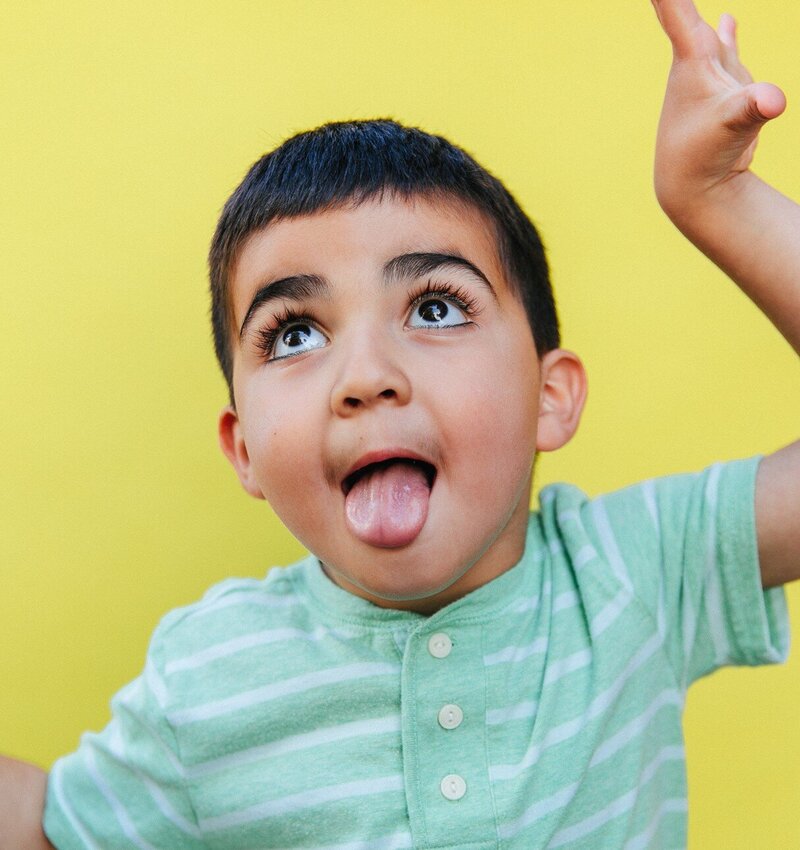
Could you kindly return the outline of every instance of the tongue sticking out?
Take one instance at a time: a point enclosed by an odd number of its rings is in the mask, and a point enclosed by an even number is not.
[[[419,534],[427,518],[430,493],[430,486],[424,470],[413,463],[398,460],[384,465],[375,465],[359,478],[346,495],[345,510],[347,523],[351,531],[362,541],[371,545],[387,548],[401,547],[413,541]]]

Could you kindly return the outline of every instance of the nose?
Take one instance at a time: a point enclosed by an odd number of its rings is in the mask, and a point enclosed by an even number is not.
[[[400,357],[391,338],[380,339],[377,334],[369,334],[366,338],[362,337],[357,343],[349,347],[344,354],[338,374],[331,391],[331,408],[336,415],[347,417],[368,408],[383,404],[398,406],[406,405],[411,397],[411,383],[407,372],[400,364]]]

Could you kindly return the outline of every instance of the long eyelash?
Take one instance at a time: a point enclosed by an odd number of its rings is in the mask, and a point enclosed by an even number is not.
[[[291,308],[287,307],[274,315],[267,326],[257,329],[255,345],[258,351],[266,358],[272,358],[274,347],[280,335],[289,324],[302,323],[315,324],[314,319],[306,314],[302,313]]]
[[[438,297],[444,298],[453,302],[469,316],[475,316],[480,312],[477,301],[467,289],[459,285],[447,282],[441,283],[435,283],[430,279],[418,289],[410,293],[409,300],[409,309],[413,308],[426,299]]]
[[[426,299],[440,297],[452,301],[468,316],[476,316],[480,311],[476,300],[465,287],[447,282],[437,283],[429,280],[409,294],[409,310]],[[289,325],[296,323],[316,324],[313,317],[289,307],[285,307],[271,318],[268,325],[257,330],[255,344],[258,351],[266,358],[271,358],[277,341],[283,330]]]

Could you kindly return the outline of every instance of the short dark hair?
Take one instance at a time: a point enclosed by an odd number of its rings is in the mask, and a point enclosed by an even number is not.
[[[502,183],[459,147],[438,136],[388,120],[333,122],[290,138],[258,160],[225,204],[212,241],[209,256],[212,325],[216,354],[233,402],[233,372],[231,342],[233,324],[229,293],[229,276],[239,250],[246,238],[273,221],[306,215],[348,203],[357,204],[388,192],[405,199],[417,196],[452,198],[469,203],[494,222],[500,260],[527,314],[539,357],[559,346],[559,326],[544,250],[537,230]]]

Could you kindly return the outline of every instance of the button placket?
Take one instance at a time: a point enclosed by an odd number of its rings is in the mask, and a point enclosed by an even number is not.
[[[449,801],[457,801],[464,797],[466,790],[466,783],[463,777],[457,774],[448,774],[440,781],[440,789],[443,796]],[[438,712],[437,719],[440,727],[447,731],[453,730],[460,726],[463,720],[463,711],[457,704],[447,703]],[[453,646],[451,638],[444,631],[432,634],[428,641],[428,650],[432,657],[439,659],[446,659],[451,653]]]
[[[413,673],[413,689],[409,688],[409,701],[404,703],[404,729],[403,750],[411,783],[406,787],[410,819],[416,846],[460,845],[493,840],[496,836],[496,821],[489,784],[484,742],[485,694],[485,667],[483,663],[481,624],[446,622],[442,617],[437,631],[426,633],[423,626],[410,640],[404,662]],[[449,813],[455,813],[454,806],[458,806],[458,824],[454,826]]]

